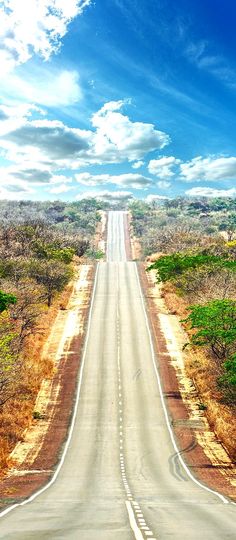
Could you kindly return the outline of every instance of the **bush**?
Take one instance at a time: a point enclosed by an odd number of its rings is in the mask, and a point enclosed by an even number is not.
[[[176,253],[172,255],[163,256],[156,260],[152,265],[148,267],[148,271],[153,269],[157,270],[157,281],[160,282],[172,281],[185,272],[191,269],[195,269],[204,266],[208,266],[214,268],[228,268],[232,270],[236,271],[236,261],[232,261],[228,259],[213,255],[197,254],[193,255],[189,254]]]
[[[190,344],[198,346],[203,346],[208,345],[216,357],[220,359],[225,359],[236,351],[236,301],[227,299],[222,300],[215,300],[203,305],[193,305],[189,307],[190,313],[187,318],[182,321],[188,324],[190,328],[197,331],[190,337]]]
[[[223,372],[224,372],[222,376],[218,378],[218,383],[219,387],[223,390],[224,395],[227,401],[234,402],[235,404],[236,400],[236,353],[229,358],[229,359],[224,362],[223,367]]]

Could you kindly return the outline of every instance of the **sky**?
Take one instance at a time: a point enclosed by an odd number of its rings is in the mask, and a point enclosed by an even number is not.
[[[95,196],[113,202],[139,198],[148,201],[163,200],[177,196],[236,197],[236,31],[236,0],[100,0],[1,0],[0,5],[0,198],[14,200],[79,200],[85,197]]]

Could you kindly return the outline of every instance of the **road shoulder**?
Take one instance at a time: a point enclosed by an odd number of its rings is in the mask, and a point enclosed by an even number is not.
[[[53,474],[63,449],[66,440],[75,398],[77,381],[86,330],[86,326],[94,277],[94,265],[81,265],[78,278],[75,283],[67,307],[59,312],[53,326],[49,337],[44,347],[43,354],[52,360],[54,365],[54,375],[52,379],[43,381],[36,402],[34,412],[34,420],[32,424],[25,432],[22,441],[17,444],[10,457],[12,465],[7,474],[0,482],[0,509],[6,507],[29,497],[37,490],[47,484]]]
[[[183,457],[192,473],[202,482],[212,489],[216,490],[229,497],[236,500],[236,468],[230,459],[226,451],[209,426],[204,411],[199,409],[199,397],[192,381],[186,375],[184,365],[184,355],[182,348],[187,339],[177,316],[169,313],[161,296],[159,287],[155,282],[155,273],[146,272],[144,263],[139,263],[138,266],[140,279],[149,315],[155,348],[158,360],[163,390],[169,413],[174,434]]]

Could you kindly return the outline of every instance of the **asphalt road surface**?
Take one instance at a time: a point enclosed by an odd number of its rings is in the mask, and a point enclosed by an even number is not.
[[[183,465],[176,454],[163,410],[162,401],[154,365],[152,347],[135,263],[126,261],[122,212],[111,212],[109,216],[107,256],[108,262],[99,264],[88,330],[87,341],[79,389],[78,407],[72,436],[64,462],[54,483],[31,502],[16,508],[0,519],[0,538],[6,540],[134,540],[152,539],[161,540],[233,540],[236,536],[235,514],[236,507],[195,483],[188,475]]]

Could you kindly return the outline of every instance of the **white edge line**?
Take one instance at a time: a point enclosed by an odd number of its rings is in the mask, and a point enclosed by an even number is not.
[[[136,540],[144,540],[144,538],[137,524],[133,510],[130,502],[129,501],[125,501],[131,527],[134,533],[135,537]]]
[[[89,336],[90,332],[92,313],[97,285],[98,275],[99,263],[98,263],[96,271],[94,284],[92,298],[89,312],[88,323],[85,342],[81,365],[79,374],[79,378],[78,387],[75,404],[68,437],[63,451],[61,459],[54,474],[49,483],[35,493],[31,496],[20,503],[15,504],[7,508],[7,509],[0,513],[0,518],[4,516],[13,510],[18,507],[23,506],[31,502],[51,487],[55,482],[64,463],[73,433],[77,414],[80,396],[81,387],[84,367],[87,350]]]
[[[170,423],[168,414],[166,406],[164,399],[162,387],[159,374],[157,368],[155,359],[155,355],[152,336],[151,333],[148,319],[145,307],[143,293],[141,287],[139,276],[137,268],[137,263],[135,263],[135,267],[137,279],[141,297],[142,305],[146,323],[146,327],[148,332],[150,344],[152,360],[159,388],[161,401],[162,405],[167,426],[174,449],[182,466],[189,477],[196,484],[203,489],[210,493],[215,495],[221,499],[224,504],[228,504],[231,502],[226,499],[223,495],[216,491],[209,488],[200,482],[193,476],[188,467],[184,461],[181,455],[175,440],[172,429]]]

